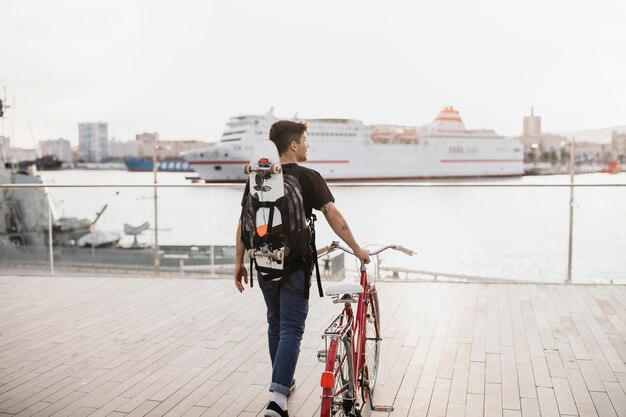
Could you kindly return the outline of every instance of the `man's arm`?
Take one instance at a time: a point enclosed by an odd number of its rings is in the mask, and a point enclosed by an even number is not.
[[[333,231],[350,247],[357,257],[367,264],[370,261],[369,256],[369,251],[361,247],[356,241],[344,217],[334,204],[333,202],[329,202],[322,206],[321,209]]]
[[[244,249],[243,243],[241,240],[241,218],[238,223],[236,236],[235,241],[236,252],[235,253],[235,260],[234,277],[235,285],[237,289],[240,293],[244,291],[244,286],[242,282],[248,283],[247,271],[243,262],[244,254],[245,250]]]

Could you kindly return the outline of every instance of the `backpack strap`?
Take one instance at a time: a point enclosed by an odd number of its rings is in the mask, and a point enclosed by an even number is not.
[[[273,222],[275,209],[275,205],[270,206],[270,210],[268,222],[267,227],[267,231],[270,232],[273,227]]]
[[[312,255],[314,259],[314,262],[318,287],[319,296],[322,297],[324,296],[319,269],[316,244],[315,243],[316,239],[315,228],[315,222],[317,219],[315,214],[311,214],[311,219],[310,223],[311,227],[311,243]],[[309,285],[305,284],[305,294],[308,299],[308,291]]]
[[[251,289],[253,286],[253,282],[254,268],[254,258],[251,258],[250,261],[250,285]]]

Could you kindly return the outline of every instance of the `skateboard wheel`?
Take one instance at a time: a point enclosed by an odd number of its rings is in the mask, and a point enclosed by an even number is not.
[[[255,250],[253,249],[249,249],[246,251],[246,255],[249,259],[253,259],[255,256]]]
[[[270,173],[273,174],[277,174],[281,172],[281,167],[273,163],[270,166]]]
[[[283,260],[284,252],[281,250],[275,250],[273,253],[273,259],[280,262],[281,261]]]
[[[245,174],[250,174],[252,170],[251,171],[251,167],[250,164],[245,164],[243,170]]]

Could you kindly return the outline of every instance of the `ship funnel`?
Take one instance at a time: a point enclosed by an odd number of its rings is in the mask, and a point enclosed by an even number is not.
[[[459,112],[451,106],[443,108],[435,119],[432,124],[439,129],[443,130],[460,131],[466,130],[465,126],[460,116]]]

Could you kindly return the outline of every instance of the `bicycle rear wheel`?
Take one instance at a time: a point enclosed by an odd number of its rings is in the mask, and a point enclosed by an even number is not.
[[[365,343],[365,361],[364,368],[361,373],[363,403],[369,400],[371,402],[376,382],[380,355],[380,343],[381,339],[380,326],[380,312],[377,292],[375,288],[368,294],[365,322],[366,329],[365,334],[366,338]]]
[[[351,350],[351,346],[348,333],[343,339],[336,335],[332,338],[328,346],[328,350],[326,362],[325,372],[332,372],[334,383],[333,388],[323,388],[321,408],[321,417],[351,417],[355,415],[354,409],[356,399],[354,386],[355,387],[352,369],[353,369]]]

